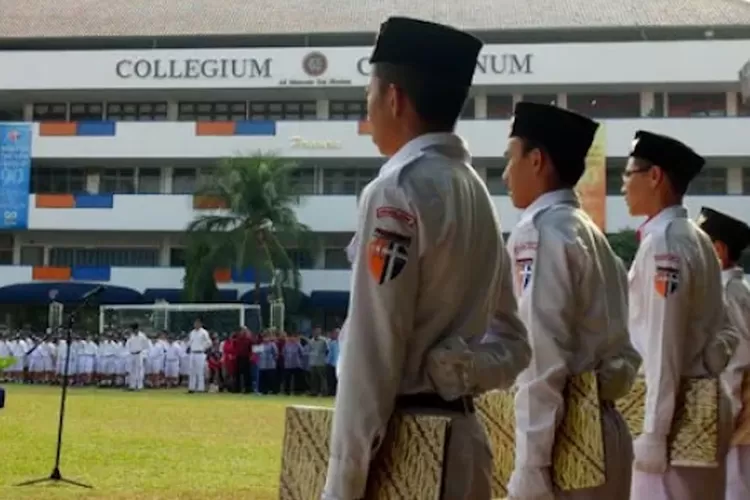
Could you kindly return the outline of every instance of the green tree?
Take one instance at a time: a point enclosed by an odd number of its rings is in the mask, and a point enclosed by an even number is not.
[[[285,247],[313,250],[315,244],[310,228],[298,221],[295,211],[301,200],[292,178],[296,165],[272,155],[258,153],[252,156],[242,156],[223,159],[214,175],[204,180],[198,190],[197,196],[210,201],[210,205],[227,210],[199,215],[187,226],[187,237],[186,273],[184,281],[184,294],[189,301],[211,300],[218,294],[213,271],[218,268],[255,269],[255,303],[259,302],[261,281],[268,281],[276,272],[285,278],[274,280],[274,295],[282,297],[284,283],[297,292],[300,286],[300,274],[296,265],[287,254]]]
[[[627,229],[629,230],[623,230],[616,233],[611,233],[607,235],[610,244],[615,253],[623,260],[625,264],[629,267],[634,258],[638,248],[638,243],[636,233],[634,230]]]

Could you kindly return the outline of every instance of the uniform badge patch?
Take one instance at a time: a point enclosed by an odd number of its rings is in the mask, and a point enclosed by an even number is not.
[[[368,245],[368,263],[370,272],[373,277],[380,285],[394,279],[402,272],[406,265],[409,257],[408,253],[411,242],[411,238],[397,233],[380,229],[376,229]]]
[[[391,218],[405,223],[410,227],[414,225],[416,220],[414,216],[408,212],[402,209],[396,207],[390,206],[381,206],[376,209],[376,216],[378,219],[385,218]]]
[[[516,275],[516,290],[525,290],[531,281],[533,273],[533,259],[529,258],[525,259],[518,259],[515,261]]]
[[[678,288],[680,279],[679,274],[680,274],[679,269],[668,267],[657,266],[654,280],[654,284],[657,294],[664,298],[668,297],[676,292]]]

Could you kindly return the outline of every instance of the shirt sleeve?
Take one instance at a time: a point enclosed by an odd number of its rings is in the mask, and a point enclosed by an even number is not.
[[[575,315],[575,299],[574,269],[577,259],[571,257],[577,248],[553,227],[541,225],[539,229],[539,236],[535,256],[516,263],[517,267],[529,276],[528,281],[521,283],[519,294],[519,309],[522,319],[527,327],[532,354],[528,368],[519,375],[517,383],[518,389],[515,400],[516,418],[516,470],[523,467],[538,468],[551,466],[551,458],[557,424],[562,415],[564,404],[563,390],[569,375],[566,359],[570,357],[565,346],[570,344],[571,332],[570,327]]]
[[[736,331],[737,337],[737,346],[728,366],[726,371],[735,372],[740,372],[750,369],[750,295],[747,288],[742,281],[736,280],[731,280],[727,287],[725,295],[725,308],[728,321],[732,324]]]
[[[488,330],[482,339],[480,344],[471,348],[475,353],[475,381],[477,393],[506,388],[511,386],[520,372],[527,367],[531,357],[531,350],[528,342],[527,331],[519,315],[517,303],[513,289],[511,260],[506,248],[503,247],[499,256],[501,273],[500,280],[500,289]]]
[[[643,432],[666,438],[671,429],[683,366],[683,336],[686,329],[686,320],[689,316],[689,275],[684,257],[669,242],[668,233],[654,235],[643,246],[644,255],[641,261],[641,269],[645,282],[642,289],[646,306],[648,340],[643,355],[644,369],[646,380],[645,412]]]
[[[334,414],[327,478],[323,497],[339,500],[353,500],[364,496],[370,461],[382,438],[401,383],[406,347],[413,329],[418,286],[420,249],[417,229],[418,219],[402,189],[389,183],[387,178],[370,185],[360,203],[359,226],[357,230],[360,240],[354,262],[349,312],[346,335],[342,342],[340,356],[340,375]]]

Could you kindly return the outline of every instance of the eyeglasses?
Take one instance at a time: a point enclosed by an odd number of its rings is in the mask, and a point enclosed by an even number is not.
[[[644,168],[640,168],[632,169],[623,171],[622,176],[623,180],[628,179],[634,175],[640,173],[644,173],[650,170],[652,168],[650,167],[646,167]]]

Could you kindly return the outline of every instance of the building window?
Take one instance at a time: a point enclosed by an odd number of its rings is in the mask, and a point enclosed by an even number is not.
[[[746,249],[743,254],[739,261],[739,265],[743,268],[746,274],[750,274],[750,249]]]
[[[311,195],[316,194],[317,188],[316,190],[315,168],[297,168],[291,174],[291,181],[298,194],[303,195]]]
[[[629,94],[568,94],[567,99],[567,109],[595,118],[623,118],[640,117],[640,94],[636,93]]]
[[[314,269],[314,260],[311,251],[297,248],[286,249],[286,253],[288,257],[297,269]]]
[[[654,107],[647,113],[647,117],[662,117],[666,116],[665,109],[665,94],[662,92],[654,92]]]
[[[743,194],[750,195],[750,167],[745,167],[742,169],[743,183]]]
[[[465,120],[470,120],[475,119],[475,102],[474,98],[469,97],[466,101],[460,115],[460,119]]]
[[[332,270],[347,270],[351,268],[351,264],[349,262],[345,248],[327,248],[325,251],[325,257],[324,268]]]
[[[33,120],[41,122],[48,121],[67,121],[67,107],[66,103],[51,103],[45,104],[34,104],[33,109]]]
[[[178,268],[186,267],[186,249],[179,247],[170,247],[169,266],[172,267],[180,267]]]
[[[205,168],[177,168],[173,170],[173,179],[172,194],[193,194],[199,190],[215,173],[215,169]]]
[[[135,194],[135,169],[129,168],[111,168],[102,170],[99,193],[116,194]]]
[[[522,101],[530,102],[534,103],[552,105],[557,105],[557,94],[527,94],[522,96]]]
[[[107,108],[107,119],[115,121],[166,121],[168,106],[166,102],[156,102],[152,103],[108,103]]]
[[[750,97],[747,102],[744,102],[740,93],[737,93],[737,100],[738,104],[737,106],[738,116],[750,116]]]
[[[242,121],[247,119],[247,102],[180,102],[178,108],[179,115],[178,118],[181,121],[219,121],[223,122],[230,121]]]
[[[623,168],[606,168],[606,195],[620,195],[623,182],[622,183]]]
[[[329,195],[358,195],[365,186],[377,176],[378,169],[358,169],[350,168],[348,169],[328,169],[322,170],[323,176],[323,193]]]
[[[487,118],[492,119],[506,119],[511,117],[513,113],[513,95],[487,95]]]
[[[367,117],[367,106],[366,101],[362,100],[360,101],[331,101],[329,109],[329,118],[332,120],[365,120]]]
[[[20,265],[27,266],[44,266],[44,246],[39,246],[23,245],[21,248],[21,260]]]
[[[157,194],[161,193],[161,170],[158,168],[138,168],[137,191],[138,194]]]
[[[494,196],[503,196],[508,194],[507,186],[502,178],[504,168],[486,168],[486,183],[489,193]]]
[[[11,104],[5,104],[2,106],[9,106],[7,107],[0,108],[0,121],[13,122],[17,121],[21,121],[24,119],[23,114],[23,110],[21,106],[15,107]]]
[[[70,103],[70,121],[74,122],[81,121],[103,121],[103,103]]]
[[[727,194],[727,168],[712,168],[708,167],[703,169],[690,184],[687,193],[689,195],[722,195]]]
[[[316,101],[293,101],[271,102],[256,102],[250,103],[250,120],[291,120],[296,121],[317,119],[317,105]]]
[[[31,171],[31,187],[33,193],[42,194],[69,194],[86,192],[86,171],[82,168],[55,168],[33,167]]]
[[[668,97],[669,107],[668,105],[669,117],[721,117],[726,116],[727,112],[726,107],[726,97],[725,93],[669,93]]]
[[[57,247],[50,249],[50,266],[67,267],[75,266],[122,267],[158,267],[159,249],[153,248],[91,248]]]

